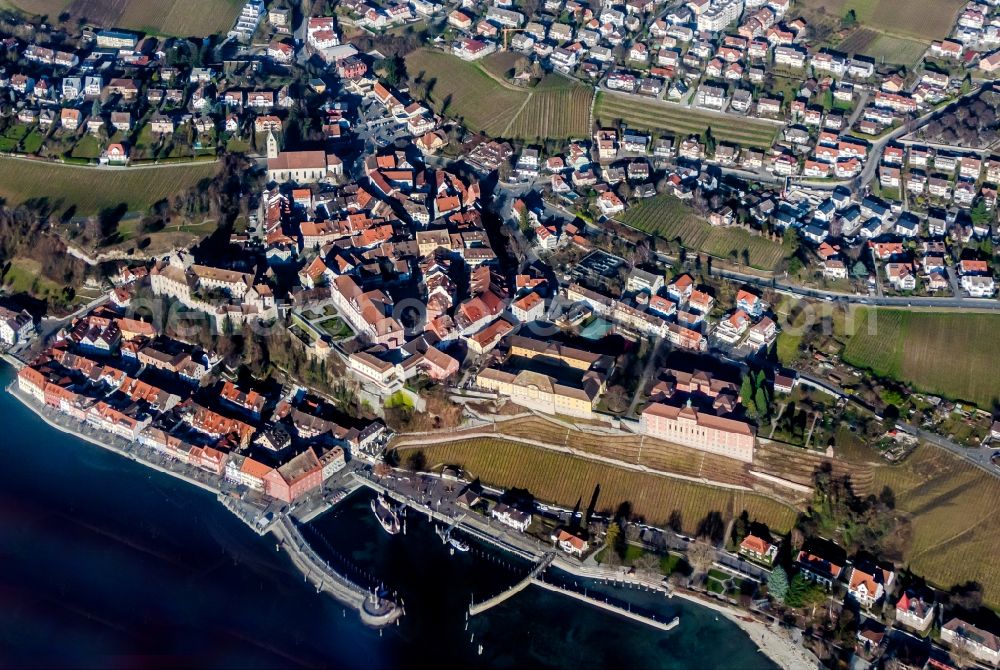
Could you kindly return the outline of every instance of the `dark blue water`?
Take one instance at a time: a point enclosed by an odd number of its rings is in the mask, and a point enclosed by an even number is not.
[[[737,628],[704,608],[640,591],[610,592],[610,597],[665,618],[679,613],[682,626],[667,634],[534,587],[467,623],[464,612],[472,596],[479,601],[518,581],[527,572],[522,562],[477,546],[470,553],[451,557],[429,525],[410,515],[405,536],[389,537],[377,527],[362,492],[314,523],[310,533],[320,551],[353,570],[359,580],[381,581],[398,591],[407,609],[401,624],[379,633],[361,625],[356,615],[309,587],[269,539],[257,537],[206,493],[49,428],[5,392],[0,399],[0,666],[210,667],[307,667],[376,668],[461,662],[486,667],[550,667],[773,668]],[[7,366],[0,368],[0,381],[5,387],[13,375]]]

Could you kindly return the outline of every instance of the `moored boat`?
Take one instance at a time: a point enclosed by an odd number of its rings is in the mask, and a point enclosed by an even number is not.
[[[381,494],[371,501],[371,508],[383,529],[388,533],[392,535],[398,534],[401,529],[399,518],[396,512]]]

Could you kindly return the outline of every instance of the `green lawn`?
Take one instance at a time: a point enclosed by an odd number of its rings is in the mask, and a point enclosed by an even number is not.
[[[334,317],[318,323],[318,326],[335,339],[349,337],[353,331],[338,317]]]
[[[801,354],[800,347],[803,338],[801,334],[795,334],[780,332],[776,342],[776,352],[778,359],[782,364],[787,365],[798,359]]]
[[[23,152],[30,154],[35,154],[42,146],[45,140],[46,135],[39,130],[35,129],[23,139]]]
[[[71,154],[74,158],[97,159],[101,153],[101,144],[97,137],[89,133],[80,138],[72,150]]]

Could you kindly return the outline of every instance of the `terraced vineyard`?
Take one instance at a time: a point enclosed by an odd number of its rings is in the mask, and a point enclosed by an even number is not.
[[[911,383],[920,390],[972,402],[989,409],[1000,397],[1000,376],[984,373],[994,368],[996,333],[1000,323],[1000,317],[992,314],[907,312],[902,310],[868,309],[858,315],[856,328],[845,348],[843,356],[845,361],[857,367],[870,370],[877,375]]]
[[[744,229],[715,227],[695,215],[693,211],[672,195],[661,195],[641,202],[627,210],[623,218],[624,223],[640,230],[668,240],[679,240],[689,249],[700,251],[719,258],[733,260],[734,252],[738,261],[743,262],[745,257],[749,259],[749,265],[762,270],[774,270],[785,255],[782,246],[761,236],[753,235]]]
[[[623,502],[629,502],[636,514],[655,524],[666,524],[674,511],[681,515],[682,525],[687,532],[696,532],[699,522],[712,512],[719,512],[726,521],[746,510],[751,518],[766,523],[778,532],[785,532],[793,525],[797,512],[793,507],[760,495],[703,485],[651,474],[637,472],[500,439],[475,438],[425,446],[400,448],[401,457],[405,460],[408,452],[419,449],[423,451],[429,465],[453,464],[461,466],[471,476],[498,487],[521,487],[527,489],[540,500],[568,507],[587,505],[596,491],[598,495],[596,507],[599,511],[611,511]]]
[[[828,458],[819,453],[776,443],[758,444],[754,457],[754,470],[807,486],[813,486],[814,474],[826,463],[830,464],[834,475],[838,477],[846,475],[850,476],[855,492],[861,495],[879,492],[874,490],[872,466],[866,463],[849,463],[837,458]]]
[[[407,67],[411,77],[418,78],[428,85],[428,101],[437,112],[460,120],[471,130],[492,136],[521,139],[585,137],[589,135],[588,118],[593,89],[558,75],[549,75],[532,89],[523,89],[504,83],[488,73],[478,63],[471,63],[437,50],[419,49],[407,56]]]
[[[945,588],[971,579],[983,585],[986,602],[996,608],[1000,603],[1000,571],[995,568],[996,549],[1000,544],[1000,518],[993,512],[1000,503],[1000,480],[947,452],[929,445],[918,447],[902,464],[878,466],[874,470],[873,486],[878,490],[887,485],[895,492],[897,507],[910,514],[913,534],[912,543],[905,557],[912,569],[936,585]]]
[[[624,435],[606,436],[573,430],[538,417],[527,417],[514,419],[496,424],[498,434],[522,439],[539,441],[559,447],[570,448],[598,456],[689,477],[708,479],[712,481],[749,487],[753,485],[753,479],[747,472],[747,465],[740,461],[637,435]]]
[[[694,134],[700,136],[709,126],[716,140],[738,143],[744,147],[770,148],[777,134],[777,126],[752,119],[710,114],[682,106],[663,103],[641,101],[634,98],[600,91],[594,111],[600,125],[610,125],[616,120],[620,120],[629,126],[654,131],[666,132],[683,136]]]
[[[514,120],[505,135],[511,137],[532,140],[582,138],[589,135],[588,123],[591,101],[595,91],[590,87],[581,85],[559,76],[551,75],[544,79],[532,90],[530,99]]]

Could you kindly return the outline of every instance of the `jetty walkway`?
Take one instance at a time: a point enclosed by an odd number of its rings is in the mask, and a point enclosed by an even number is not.
[[[474,616],[482,613],[500,604],[523,590],[537,579],[540,574],[551,564],[555,557],[555,554],[550,552],[543,557],[532,569],[526,577],[510,588],[480,603],[475,603],[471,604],[468,611],[470,616]]]
[[[472,603],[468,610],[469,617],[479,615],[504,602],[529,586],[533,584],[550,591],[573,598],[623,617],[645,624],[662,631],[669,631],[677,627],[681,623],[678,616],[669,621],[661,621],[652,617],[592,596],[544,581],[541,576],[545,569],[550,566],[557,556],[556,552],[549,552],[537,563],[526,577],[508,589],[480,603]]]
[[[663,631],[671,630],[680,624],[680,619],[676,616],[669,622],[660,621],[649,616],[638,613],[606,601],[602,601],[588,595],[545,582],[537,578],[529,581],[534,584],[543,588],[584,602],[638,622],[643,623]]]

